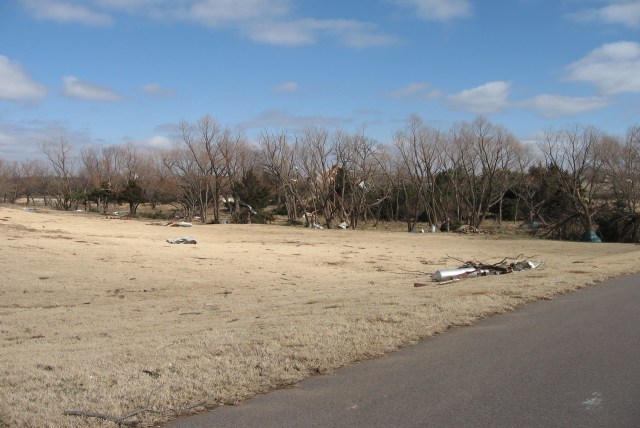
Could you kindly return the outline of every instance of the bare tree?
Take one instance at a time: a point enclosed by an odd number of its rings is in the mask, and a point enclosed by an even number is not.
[[[471,226],[478,227],[486,217],[490,208],[497,204],[501,204],[505,191],[511,187],[514,177],[512,173],[516,168],[516,159],[515,152],[521,150],[521,143],[509,132],[505,128],[491,124],[484,117],[479,117],[473,123],[464,122],[454,130],[451,148],[453,154],[451,158],[457,178],[462,180],[456,182],[456,191],[460,192],[460,198],[465,204],[467,218]]]
[[[339,166],[336,162],[335,149],[336,141],[331,141],[328,130],[322,128],[307,128],[301,138],[298,163],[301,170],[301,174],[307,177],[307,183],[310,194],[309,207],[305,211],[311,211],[315,217],[321,212],[325,220],[325,225],[330,229],[337,209],[335,189],[336,181],[336,176]],[[314,218],[307,224],[311,227],[311,222],[316,223]]]
[[[304,211],[303,194],[304,185],[303,180],[307,178],[302,176],[300,168],[297,163],[299,148],[297,142],[291,145],[287,132],[283,132],[276,133],[263,132],[259,138],[261,163],[266,172],[274,178],[279,192],[286,208],[289,222],[297,222],[299,211],[303,210],[306,221],[310,223],[309,215]]]
[[[15,177],[17,170],[15,162],[10,162],[0,159],[0,194],[4,203],[9,202],[13,203],[16,198],[16,183]]]
[[[190,152],[185,147],[178,147],[173,150],[163,154],[163,164],[168,172],[164,184],[175,186],[179,191],[177,197],[177,201],[182,211],[185,216],[191,218],[195,217],[196,213],[206,213],[206,205],[209,193],[209,184],[207,181],[208,177],[203,174],[201,167],[194,159]]]
[[[219,126],[211,117],[205,116],[195,125],[183,121],[180,125],[181,145],[183,145],[179,158],[182,162],[178,166],[182,173],[181,177],[185,184],[184,189],[191,194],[191,198],[196,197],[202,222],[207,221],[209,203],[211,198],[211,192],[213,177],[211,157],[215,155],[212,151],[215,136],[219,131]]]
[[[19,166],[20,174],[19,172],[20,180],[19,185],[21,193],[26,199],[26,204],[29,205],[29,200],[35,207],[35,201],[34,196],[43,193],[44,185],[45,168],[41,161],[37,160],[29,160],[25,161],[21,161]]]
[[[163,162],[171,157],[167,153],[160,151],[152,151],[146,153],[143,157],[140,166],[140,179],[146,199],[150,204],[152,209],[156,209],[157,205],[162,202],[177,201],[180,197],[180,187],[170,169]]]
[[[407,219],[409,231],[413,230],[418,217],[422,211],[426,212],[428,222],[434,225],[438,223],[437,194],[436,176],[442,137],[439,131],[431,129],[425,126],[419,117],[414,115],[410,117],[409,121],[405,129],[396,133],[394,138],[394,142],[398,155],[399,166],[404,176],[402,187],[404,192],[408,218]]]
[[[194,124],[182,122],[179,128],[180,135],[177,150],[173,152],[173,159],[164,162],[176,179],[183,181],[181,185],[185,197],[191,202],[195,196],[202,222],[206,222],[208,218],[208,210],[211,205],[213,209],[213,222],[220,222],[220,206],[223,195],[228,188],[229,178],[226,169],[226,163],[222,152],[221,143],[225,138],[221,131],[220,125],[212,118],[207,115],[201,118]]]
[[[250,154],[252,153],[248,144],[240,132],[234,134],[226,127],[219,137],[217,143],[218,149],[221,156],[226,180],[226,188],[229,193],[223,197],[230,211],[234,212],[234,218],[239,216],[241,203],[237,188],[243,177],[251,167]]]
[[[541,211],[547,200],[543,194],[543,190],[540,182],[536,176],[536,171],[540,171],[544,168],[540,162],[534,155],[530,147],[522,145],[522,151],[516,152],[515,163],[515,181],[513,189],[517,197],[517,202],[524,206],[520,208],[527,213],[526,217],[527,221],[532,222],[536,219],[544,221],[543,215]]]
[[[555,167],[566,173],[557,175],[558,185],[572,202],[573,212],[567,215],[556,224],[556,229],[563,227],[573,219],[579,219],[582,225],[582,231],[586,234],[597,231],[594,217],[601,205],[597,198],[598,194],[605,186],[605,172],[601,147],[605,137],[602,132],[592,127],[577,126],[558,132],[546,132],[543,140],[538,142],[547,166]]]
[[[382,157],[382,149],[374,140],[367,137],[363,131],[341,139],[342,143],[336,146],[337,151],[336,156],[338,165],[342,166],[336,179],[335,190],[340,208],[338,212],[344,216],[343,221],[347,221],[350,227],[355,230],[360,219],[367,220],[367,214],[372,212],[373,208],[381,205],[386,198],[384,191],[386,187],[380,182],[384,175],[379,161]]]
[[[61,136],[57,141],[45,141],[40,144],[40,148],[45,155],[53,171],[54,175],[51,185],[55,200],[56,209],[69,210],[78,204],[73,198],[73,193],[76,189],[74,180],[75,166],[75,160],[72,154],[73,148],[69,142]]]
[[[517,173],[518,167],[527,156],[527,152],[525,146],[512,134],[503,127],[498,127],[497,132],[496,145],[493,149],[496,153],[492,155],[486,154],[481,155],[483,159],[490,160],[495,156],[495,163],[491,162],[486,162],[488,166],[486,169],[488,175],[487,179],[493,182],[488,188],[486,208],[490,209],[498,205],[498,210],[497,221],[501,225],[503,216],[503,205],[504,197],[508,190],[512,190],[520,178]],[[495,164],[495,168],[491,167]]]
[[[122,172],[122,163],[124,151],[121,147],[115,146],[110,146],[99,148],[92,146],[81,150],[81,162],[82,168],[81,173],[84,178],[85,184],[85,191],[88,192],[88,201],[93,200],[103,213],[107,212],[110,204],[115,203],[117,194],[122,188],[125,182]]]
[[[622,233],[620,234],[623,239],[633,242],[640,242],[640,127],[634,126],[629,128],[624,139],[620,139],[609,137],[604,139],[601,149],[602,156],[605,164],[607,175],[616,203],[616,209],[622,210],[621,217],[615,220]]]

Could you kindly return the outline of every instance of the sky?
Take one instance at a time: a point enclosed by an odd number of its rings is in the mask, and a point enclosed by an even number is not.
[[[456,124],[483,116],[493,124],[505,127],[523,142],[533,141],[544,131],[565,129],[577,125],[594,126],[611,135],[623,137],[631,126],[640,125],[640,0],[0,0],[0,160],[24,160],[41,158],[40,143],[64,139],[77,148],[87,145],[108,146],[129,143],[148,148],[171,149],[177,123],[185,121],[193,123],[206,114],[254,142],[263,131],[296,131],[315,126],[363,133],[381,143],[391,142],[395,133],[404,128],[410,115],[418,115],[428,127],[445,131]]]

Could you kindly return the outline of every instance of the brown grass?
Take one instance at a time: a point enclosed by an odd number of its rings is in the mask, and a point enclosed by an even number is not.
[[[63,415],[67,409],[101,413],[117,417],[145,408],[151,410],[129,418],[149,426],[183,414],[229,403],[361,360],[375,357],[456,326],[472,324],[474,320],[638,270],[638,245],[573,243],[487,235],[415,234],[396,232],[327,230],[255,225],[195,225],[191,228],[172,228],[153,225],[144,220],[122,221],[81,213],[35,212],[0,206],[0,265],[3,269],[0,290],[0,425],[37,427],[113,426],[112,422]],[[459,264],[446,256],[493,261],[523,253],[546,264],[538,270],[414,288],[413,282],[429,282],[428,272]],[[164,240],[184,236],[196,238],[197,245],[170,245]]]

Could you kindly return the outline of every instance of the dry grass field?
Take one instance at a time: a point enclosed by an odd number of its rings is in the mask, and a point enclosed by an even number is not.
[[[0,426],[24,427],[117,426],[103,419],[65,415],[65,411],[99,413],[115,419],[135,413],[123,421],[145,426],[154,426],[180,415],[239,402],[247,397],[364,359],[379,356],[451,328],[540,299],[545,299],[614,277],[638,271],[639,246],[624,244],[570,243],[501,235],[415,234],[385,231],[311,230],[300,227],[253,225],[196,225],[190,228],[159,226],[147,220],[118,220],[92,214],[26,209],[6,206],[0,208],[0,267]],[[430,282],[429,272],[460,264],[449,257],[494,262],[521,254],[546,263],[538,269],[505,275],[472,278],[450,284],[431,283],[416,289],[414,282]],[[197,245],[171,245],[166,239],[192,236]]]

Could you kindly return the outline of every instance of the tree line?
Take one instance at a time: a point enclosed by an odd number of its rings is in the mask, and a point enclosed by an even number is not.
[[[134,216],[139,204],[172,204],[184,215],[208,223],[220,223],[222,211],[229,211],[234,222],[266,221],[273,212],[285,216],[291,223],[321,224],[328,229],[342,223],[355,230],[361,222],[404,221],[408,231],[425,222],[447,230],[465,224],[479,229],[485,220],[524,222],[549,238],[578,240],[596,234],[608,241],[640,242],[638,199],[640,192],[640,126],[631,126],[625,136],[611,136],[591,126],[578,125],[542,133],[534,143],[524,144],[507,129],[480,117],[472,121],[458,122],[445,132],[428,126],[416,115],[384,145],[367,136],[365,130],[350,132],[314,127],[299,131],[263,131],[252,144],[239,132],[224,127],[208,115],[196,121],[181,123],[171,150],[144,150],[132,144],[75,148],[64,137],[39,143],[45,160],[7,161],[0,158],[0,194],[6,203],[26,198],[27,204],[35,202],[35,197],[44,198],[44,203],[61,210],[83,209],[107,212],[112,205],[126,203]]]

